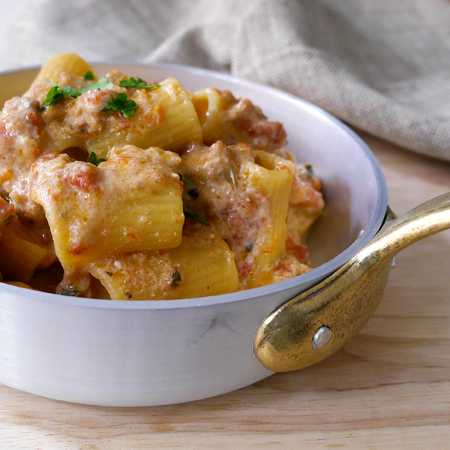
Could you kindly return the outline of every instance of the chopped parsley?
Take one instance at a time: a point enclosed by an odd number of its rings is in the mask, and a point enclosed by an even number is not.
[[[46,97],[42,103],[42,106],[47,107],[60,101],[64,99],[64,93],[62,89],[58,86],[56,85],[49,89]]]
[[[103,158],[98,158],[95,152],[91,152],[88,159],[88,162],[93,164],[96,166],[97,166],[101,163],[107,160]]]
[[[42,107],[47,107],[55,104],[67,98],[75,98],[82,94],[80,92],[78,89],[67,86],[62,88],[58,84],[49,89],[46,97],[42,103]]]
[[[129,78],[122,79],[119,83],[120,88],[121,87],[128,88],[141,89],[152,90],[156,89],[160,87],[160,84],[156,83],[148,83],[144,80],[140,78],[131,77]]]
[[[89,71],[86,72],[83,77],[85,79],[83,80],[90,81],[95,80],[95,76],[93,72],[89,70]]]
[[[176,270],[172,273],[171,280],[171,285],[172,287],[176,287],[179,286],[179,285],[182,280],[182,278],[180,272],[177,270]]]
[[[123,93],[117,94],[109,100],[103,109],[104,112],[119,112],[123,117],[127,118],[131,118],[136,112],[138,108],[137,103],[130,99],[129,99],[127,95]]]
[[[48,107],[68,98],[75,98],[90,90],[97,90],[110,89],[114,87],[113,83],[105,79],[101,79],[80,89],[68,86],[62,87],[55,85],[48,91],[47,95],[42,104],[43,107]],[[133,100],[129,99],[127,95],[123,93],[119,93],[111,98],[103,109],[106,112],[119,112],[126,118],[132,117],[136,112],[138,105]]]
[[[184,215],[189,219],[200,223],[204,225],[208,225],[209,223],[207,218],[202,214],[201,213],[190,210],[189,210],[185,208],[184,211]]]
[[[113,83],[105,79],[102,79],[97,82],[93,83],[81,88],[76,88],[69,86],[60,87],[59,85],[54,85],[48,92],[46,97],[42,103],[42,107],[48,107],[68,98],[76,98],[88,91],[96,89],[110,89],[114,87]]]

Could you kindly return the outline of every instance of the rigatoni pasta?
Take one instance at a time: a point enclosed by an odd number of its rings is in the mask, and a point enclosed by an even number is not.
[[[192,99],[202,126],[204,143],[210,145],[220,140],[227,144],[245,143],[250,144],[260,149],[271,150],[282,147],[286,139],[286,134],[281,123],[268,120],[259,107],[255,106],[249,99],[237,99],[230,91],[208,88],[194,93]]]
[[[61,81],[60,77],[66,77],[70,76],[77,77],[82,77],[87,73],[92,74],[92,78],[96,78],[91,66],[85,60],[75,53],[62,53],[64,54],[59,54],[50,59],[47,63],[43,65],[38,75],[30,87],[30,89],[27,94],[32,96],[32,94],[35,88],[39,91],[39,86],[41,83],[54,85],[59,83]]]
[[[27,93],[7,101],[0,116],[0,152],[0,271],[6,281],[17,286],[37,288],[68,295],[121,300],[150,300],[198,297],[222,294],[284,280],[309,270],[309,253],[306,243],[307,232],[324,208],[320,182],[309,166],[298,164],[285,148],[286,134],[281,123],[269,120],[249,99],[238,99],[231,92],[208,88],[191,93],[177,79],[145,80],[114,70],[105,74],[96,74],[91,66],[77,54],[62,54],[54,57],[44,66]]]
[[[210,227],[197,224],[187,230],[179,247],[163,252],[140,252],[124,254],[97,261],[89,265],[89,272],[102,283],[112,298],[128,300],[167,299],[197,297],[220,294],[234,291],[239,288],[239,279],[233,253],[221,237]]]
[[[245,180],[249,185],[250,189],[254,190],[267,200],[268,206],[268,215],[269,219],[265,229],[263,231],[263,238],[258,242],[259,248],[257,253],[255,254],[253,266],[249,274],[247,285],[253,287],[270,283],[271,278],[271,274],[278,260],[284,256],[286,250],[287,228],[287,217],[290,193],[292,182],[292,175],[286,171],[276,171],[260,166],[256,163],[249,166],[244,174]]]
[[[3,255],[0,259],[0,272],[4,277],[25,282],[30,280],[37,269],[50,264],[53,260],[53,254],[52,247],[42,241],[33,237],[29,230],[18,222],[17,219],[14,219],[3,228],[0,237],[0,255]]]
[[[68,271],[80,270],[91,261],[116,253],[173,248],[181,244],[184,219],[181,182],[175,170],[179,160],[178,155],[155,148],[141,149],[131,146],[113,148],[108,155],[108,160],[96,166],[87,162],[73,161],[65,154],[37,162],[32,171],[32,199],[43,207],[54,239],[56,253],[64,269]]]

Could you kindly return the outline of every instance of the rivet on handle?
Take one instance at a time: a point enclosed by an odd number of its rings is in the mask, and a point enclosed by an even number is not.
[[[318,350],[322,348],[328,344],[331,340],[333,336],[333,333],[331,329],[327,326],[321,326],[316,332],[313,337],[312,340],[312,344],[313,350]]]

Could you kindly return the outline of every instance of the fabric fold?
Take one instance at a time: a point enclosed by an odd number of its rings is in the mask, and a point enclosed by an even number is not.
[[[80,0],[76,2],[61,2],[57,0],[21,0],[12,5],[3,5],[3,25],[0,31],[0,68],[4,69],[41,62],[53,54],[62,51],[77,51],[88,59],[145,62],[160,61],[182,63],[230,72],[236,76],[273,85],[315,103],[356,127],[419,153],[450,161],[450,6],[447,0],[345,0],[253,0],[243,1],[201,0],[192,3],[181,0],[158,1],[142,0]]]

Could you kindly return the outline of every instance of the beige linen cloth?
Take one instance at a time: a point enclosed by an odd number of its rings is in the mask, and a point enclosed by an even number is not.
[[[237,76],[273,85],[306,99],[326,109],[354,126],[423,154],[450,160],[450,2],[446,0],[147,0],[20,0],[13,2],[0,0],[2,23],[0,31],[0,69],[39,63],[56,52],[76,51],[91,60],[140,62],[161,61],[182,63],[230,72]]]

